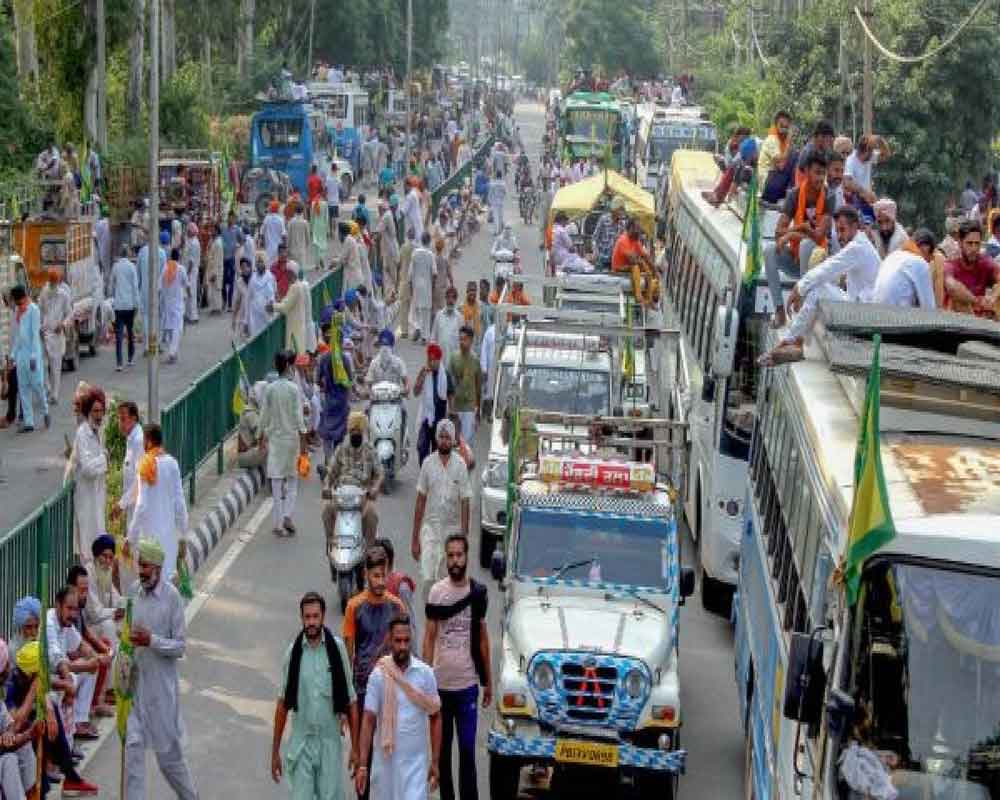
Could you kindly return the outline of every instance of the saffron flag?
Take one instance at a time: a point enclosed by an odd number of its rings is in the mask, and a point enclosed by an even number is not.
[[[763,264],[763,257],[761,245],[761,233],[757,175],[755,170],[753,170],[747,192],[748,200],[743,222],[742,239],[747,246],[745,263],[743,275],[743,285],[748,286],[754,282],[761,272]]]
[[[131,710],[134,692],[134,652],[130,634],[133,615],[133,599],[127,599],[126,611],[119,637],[119,646],[115,656],[113,667],[113,686],[115,698],[117,730],[121,741],[124,745],[127,731],[127,722]]]
[[[894,538],[896,532],[893,523],[881,460],[879,416],[880,402],[880,335],[875,335],[873,342],[873,356],[856,447],[855,462],[854,491],[844,563],[844,581],[849,606],[857,602],[862,567],[866,559]]]

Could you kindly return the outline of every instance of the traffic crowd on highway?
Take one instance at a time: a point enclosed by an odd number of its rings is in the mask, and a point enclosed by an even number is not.
[[[271,773],[275,782],[287,780],[294,798],[343,798],[351,785],[361,798],[417,798],[440,785],[442,798],[455,798],[451,741],[459,742],[458,785],[464,799],[476,798],[475,739],[478,706],[493,703],[486,589],[468,576],[472,453],[489,366],[498,289],[486,281],[456,286],[451,268],[468,233],[478,229],[481,210],[468,186],[432,217],[428,177],[439,183],[446,163],[458,169],[469,156],[457,120],[447,121],[444,144],[415,153],[398,197],[396,177],[381,176],[377,159],[359,181],[379,193],[374,212],[360,193],[352,209],[314,166],[305,200],[295,192],[285,204],[271,203],[256,237],[230,217],[206,253],[206,297],[196,292],[201,258],[198,226],[180,219],[159,237],[159,312],[167,363],[179,358],[184,325],[197,323],[201,306],[213,314],[231,313],[234,339],[253,338],[279,313],[286,317],[286,341],[265,381],[241,387],[238,465],[263,468],[273,493],[273,536],[295,537],[298,483],[315,469],[323,481],[323,518],[331,560],[344,526],[357,519],[363,530],[360,560],[340,586],[343,631],[330,631],[324,597],[311,591],[300,599],[302,631],[287,648],[275,718]],[[66,472],[75,479],[75,552],[77,563],[60,581],[53,608],[28,595],[15,605],[13,640],[0,643],[0,682],[7,701],[0,709],[0,798],[14,800],[61,783],[63,796],[96,796],[102,789],[80,776],[81,743],[98,738],[97,718],[119,714],[125,797],[145,798],[146,750],[154,751],[161,773],[180,799],[199,796],[182,748],[178,662],[185,652],[184,596],[191,596],[184,541],[190,518],[178,463],[166,450],[160,425],[142,422],[137,404],[81,382],[71,401],[78,425]],[[37,406],[47,424],[61,381],[51,337],[61,335],[69,291],[56,271],[36,305],[21,286],[14,287],[14,370],[7,419],[31,431]],[[149,327],[143,288],[149,278],[149,248],[140,205],[129,238],[108,272],[108,296],[114,306],[117,369],[135,366],[136,315]],[[375,408],[387,398],[397,416],[390,434],[400,468],[414,445],[420,461],[411,538],[396,542],[378,536],[377,498],[393,479],[374,443]],[[306,266],[344,271],[343,292],[313,321]],[[109,499],[108,423],[124,438],[125,457],[121,490]],[[394,349],[397,335],[411,334],[425,346],[426,362],[412,378]],[[396,547],[408,547],[420,569],[413,577],[393,569]],[[492,160],[502,181],[506,149],[500,145]],[[341,750],[349,752],[350,775],[343,774]],[[280,751],[289,715],[292,737]],[[113,524],[123,525],[124,536],[108,534]],[[418,632],[416,609],[426,622]]]

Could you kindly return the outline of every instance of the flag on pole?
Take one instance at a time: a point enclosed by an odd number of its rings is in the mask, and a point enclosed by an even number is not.
[[[85,140],[80,151],[80,162],[79,166],[80,170],[81,182],[80,196],[81,202],[87,202],[91,199],[92,193],[92,177],[89,162],[89,154],[87,144]]]
[[[330,367],[334,383],[348,389],[351,385],[350,377],[343,363],[343,339],[342,328],[344,320],[344,314],[340,312],[333,315],[330,328],[329,343],[331,348],[330,359]]]
[[[233,343],[233,348],[236,358],[239,370],[238,380],[233,392],[232,401],[232,410],[234,415],[238,418],[243,414],[249,401],[250,389],[250,382],[240,355]]]
[[[119,637],[119,646],[115,656],[113,668],[113,687],[115,696],[117,732],[124,747],[127,730],[127,723],[132,705],[134,690],[134,651],[130,634],[133,618],[133,601],[130,597],[127,601],[125,615]]]
[[[626,337],[622,365],[623,376],[630,382],[634,380],[635,374],[635,364],[634,341],[633,335]],[[633,322],[633,298],[626,298],[626,326],[631,330]]]
[[[894,538],[896,533],[892,518],[880,454],[880,350],[881,336],[876,334],[873,340],[873,355],[856,447],[854,473],[854,490],[843,570],[845,587],[849,606],[857,602],[862,567],[866,559]]]
[[[750,286],[762,272],[763,258],[761,244],[761,229],[757,177],[756,170],[753,170],[747,191],[749,196],[743,222],[742,239],[747,246],[745,265],[743,275],[743,285]]]
[[[506,536],[509,541],[513,516],[513,507],[520,455],[520,441],[521,437],[520,422],[520,397],[515,397],[513,407],[511,432],[508,450],[508,466],[506,508]]]
[[[49,588],[49,565],[46,561],[40,565],[40,577],[39,598],[41,606],[38,637],[39,645],[39,661],[38,684],[35,701],[35,709],[36,719],[46,720],[48,710],[46,706],[47,698],[50,687],[49,657],[47,639],[47,619]]]

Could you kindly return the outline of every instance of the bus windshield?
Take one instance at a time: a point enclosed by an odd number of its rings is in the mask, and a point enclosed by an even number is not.
[[[854,624],[861,638],[853,674],[853,694],[858,711],[852,741],[878,752],[901,796],[1000,799],[1000,668],[1000,580],[994,575],[970,574],[935,566],[880,562],[866,570],[861,589],[861,619]]]
[[[518,576],[542,578],[560,577],[569,580],[580,580],[664,589],[668,586],[667,524],[664,520],[623,518],[606,515],[569,514],[545,509],[525,508],[521,511],[515,570]]]
[[[565,136],[570,137],[577,137],[599,143],[605,143],[614,132],[617,118],[613,112],[602,110],[580,109],[567,111],[565,118]]]
[[[274,150],[293,150],[298,148],[302,139],[303,120],[300,116],[293,118],[270,118],[259,121],[257,131],[261,143],[264,148]]]
[[[522,399],[522,406],[543,411],[563,411],[569,414],[608,415],[610,411],[609,373],[603,371],[574,369],[564,367],[528,366],[525,373],[525,395]],[[496,397],[505,399],[511,389],[512,365],[504,364]]]

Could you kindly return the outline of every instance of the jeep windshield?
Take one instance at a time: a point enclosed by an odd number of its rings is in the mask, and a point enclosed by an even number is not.
[[[609,373],[605,371],[576,369],[565,367],[528,365],[525,370],[525,393],[521,401],[521,406],[544,411],[563,411],[569,414],[608,415],[610,407]],[[513,367],[509,364],[504,364],[496,397],[507,398],[511,389]]]
[[[651,588],[665,591],[668,587],[668,521],[664,519],[638,518],[527,507],[521,510],[514,574],[528,578],[545,578]]]
[[[892,563],[883,560],[870,567],[864,575],[860,595],[861,618],[853,626],[861,637],[854,666],[852,692],[857,707],[855,734],[853,741],[878,752],[889,766],[893,784],[902,791],[912,791],[914,797],[955,797],[1000,800],[1000,579],[995,575],[973,574],[927,565]]]

